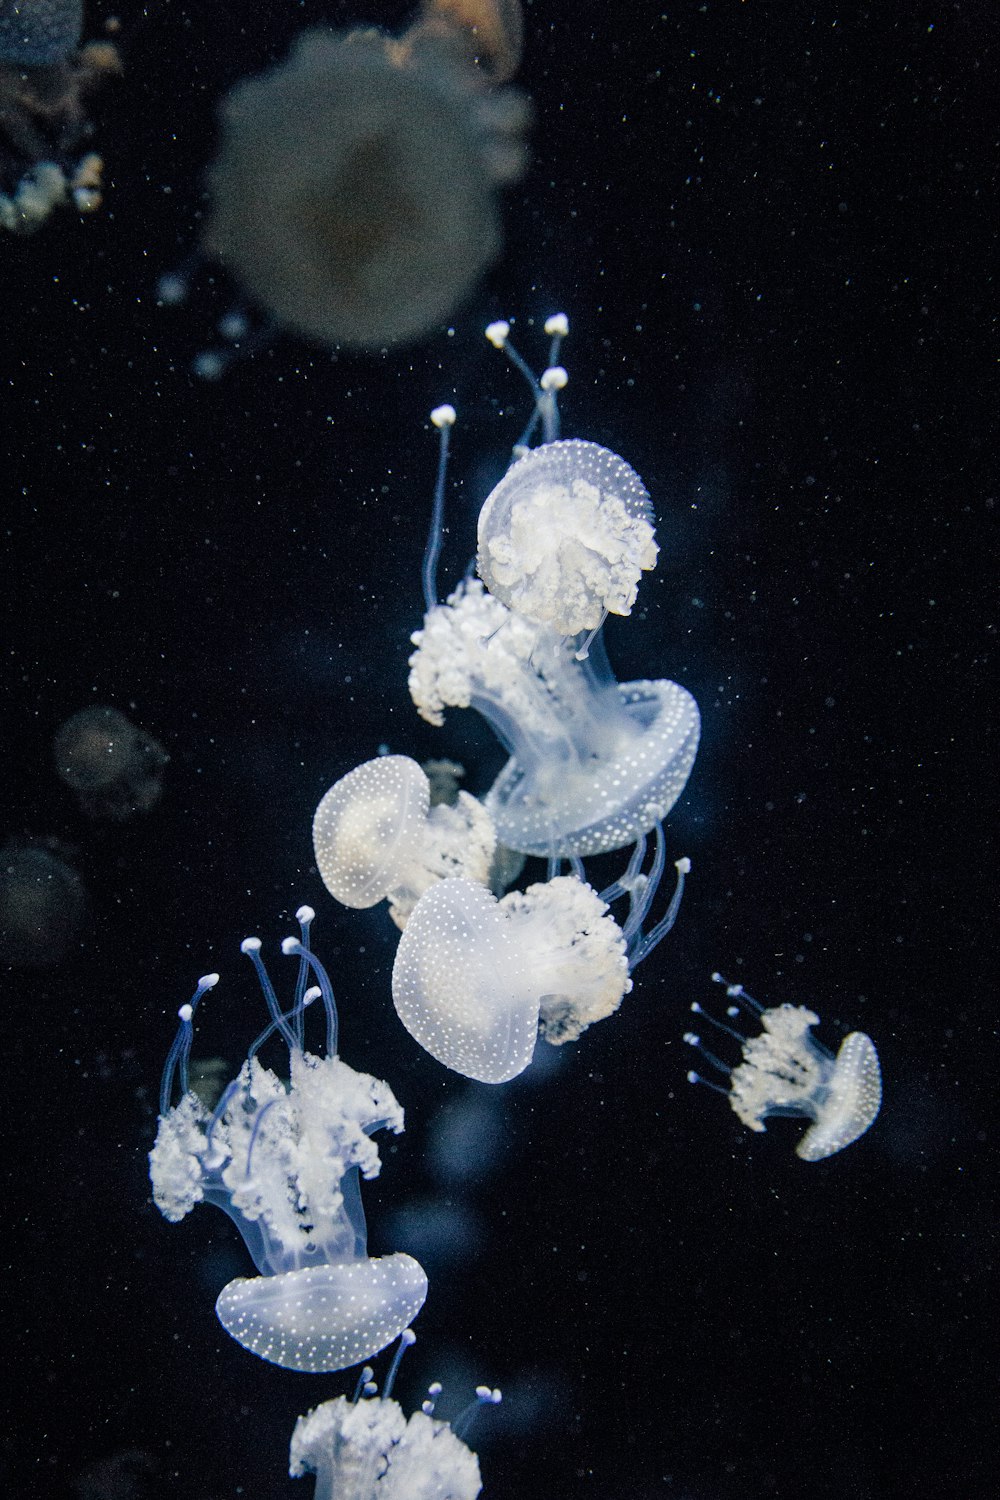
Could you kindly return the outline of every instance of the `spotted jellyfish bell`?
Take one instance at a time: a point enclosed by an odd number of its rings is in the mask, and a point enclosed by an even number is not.
[[[316,1474],[314,1500],[374,1500],[376,1492],[380,1500],[475,1500],[482,1488],[478,1459],[463,1439],[478,1407],[500,1403],[501,1391],[484,1386],[476,1387],[475,1400],[451,1425],[433,1417],[435,1403],[443,1388],[433,1383],[422,1406],[407,1419],[391,1393],[403,1349],[413,1342],[412,1331],[405,1331],[380,1397],[370,1366],[364,1369],[352,1402],[342,1396],[324,1403],[298,1419],[291,1440],[288,1469],[292,1478]]]
[[[741,1005],[761,1023],[761,1034],[747,1039],[733,1027],[712,1017],[695,1002],[691,1010],[740,1043],[743,1061],[731,1069],[704,1045],[699,1035],[688,1031],[683,1040],[700,1051],[717,1071],[730,1076],[728,1089],[689,1071],[688,1081],[705,1084],[728,1096],[731,1107],[743,1124],[757,1133],[765,1130],[764,1118],[774,1115],[804,1116],[813,1122],[796,1146],[796,1154],[805,1161],[817,1161],[841,1151],[867,1131],[879,1113],[882,1094],[879,1059],[872,1039],[862,1032],[850,1032],[835,1055],[810,1034],[820,1017],[805,1007],[786,1004],[767,1009],[749,996],[740,984],[731,984],[716,972],[711,978],[726,988],[727,997],[737,1002],[726,1010],[730,1018],[738,1016]]]
[[[641,927],[663,868],[663,836],[660,830],[655,871],[632,904],[625,927],[618,926],[607,905],[630,888],[623,880],[600,895],[578,874],[560,875],[497,899],[488,889],[459,878],[433,885],[418,901],[401,939],[393,966],[392,989],[395,1008],[406,1029],[437,1061],[469,1078],[498,1084],[520,1074],[531,1063],[538,1035],[555,1045],[577,1039],[589,1025],[612,1014],[632,987],[631,972],[675,923],[690,861],[677,861],[678,883],[667,913],[647,934]]]
[[[337,1015],[329,976],[309,947],[310,907],[298,910],[302,939],[286,938],[281,951],[300,960],[292,1008],[283,1013],[260,953],[260,939],[248,937],[241,946],[255,967],[272,1018],[211,1113],[189,1086],[189,1063],[196,1006],[220,976],[211,973],[200,980],[191,1002],[180,1009],[180,1027],[163,1072],[158,1133],[149,1161],[155,1203],[170,1222],[178,1222],[201,1200],[223,1209],[239,1228],[260,1275],[232,1280],[220,1293],[215,1308],[222,1326],[250,1352],[288,1369],[326,1373],[358,1364],[389,1344],[414,1319],[426,1296],[427,1282],[420,1264],[404,1253],[369,1259],[358,1179],[378,1176],[381,1158],[371,1137],[377,1129],[403,1130],[403,1113],[387,1083],[349,1067],[337,1055]],[[304,1048],[305,1010],[317,997],[323,1000],[327,1023],[326,1056],[309,1053]],[[260,1063],[258,1052],[277,1033],[288,1050],[290,1077],[287,1083]],[[182,1097],[170,1104],[178,1076]],[[306,989],[310,971],[318,983]]]
[[[333,784],[321,799],[313,821],[313,841],[318,869],[328,891],[342,904],[357,909],[368,908],[387,898],[392,919],[403,930],[416,901],[430,885],[454,875],[485,883],[496,843],[492,820],[479,800],[460,790],[453,806],[443,802],[432,807],[429,777],[414,760],[402,755],[386,755],[363,763]]]

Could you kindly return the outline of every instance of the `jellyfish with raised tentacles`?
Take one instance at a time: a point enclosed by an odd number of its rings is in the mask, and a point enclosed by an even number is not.
[[[59,204],[71,204],[82,214],[100,207],[102,162],[98,154],[80,149],[91,129],[86,106],[89,95],[122,67],[114,44],[93,42],[80,47],[83,19],[82,0],[0,0],[0,227],[16,233],[31,233],[40,227]]]
[[[76,793],[82,811],[91,817],[123,821],[134,814],[150,812],[162,795],[163,771],[170,758],[155,738],[134,724],[115,707],[93,706],[77,711],[59,729],[54,739],[53,750],[58,776]]]
[[[768,1009],[748,995],[741,984],[731,983],[715,972],[712,980],[725,986],[727,997],[735,1002],[726,1012],[734,1020],[742,1008],[760,1022],[761,1034],[747,1038],[733,1026],[714,1018],[696,1002],[690,1009],[741,1045],[742,1061],[732,1069],[705,1046],[699,1034],[686,1032],[684,1041],[701,1052],[717,1071],[730,1077],[728,1089],[691,1070],[688,1081],[707,1085],[728,1097],[731,1107],[743,1124],[755,1132],[765,1131],[765,1118],[776,1115],[803,1116],[813,1122],[796,1146],[796,1154],[805,1161],[817,1161],[841,1151],[867,1131],[879,1113],[882,1095],[881,1074],[877,1051],[870,1037],[858,1031],[847,1034],[835,1055],[811,1035],[811,1028],[819,1024],[819,1016],[804,1006],[782,1005]]]
[[[396,37],[371,28],[342,31],[320,28],[302,33],[284,64],[237,85],[222,103],[220,149],[209,174],[210,206],[204,239],[206,251],[221,261],[279,325],[317,343],[371,349],[417,340],[450,317],[499,254],[502,240],[496,189],[521,177],[526,161],[524,138],[530,112],[523,94],[496,85],[513,71],[520,54],[520,12],[516,0],[426,0],[409,30]]]
[[[232,1280],[220,1293],[215,1308],[222,1326],[248,1350],[288,1369],[325,1373],[358,1364],[389,1344],[414,1319],[426,1296],[427,1280],[419,1264],[404,1253],[369,1259],[358,1178],[377,1176],[381,1159],[371,1136],[379,1129],[403,1130],[403,1113],[387,1083],[348,1067],[337,1055],[337,1015],[330,978],[309,945],[310,907],[298,911],[301,936],[283,940],[282,952],[299,960],[293,1006],[283,1012],[261,955],[259,938],[247,938],[241,946],[256,970],[272,1018],[211,1112],[189,1086],[188,1070],[195,1009],[220,976],[211,973],[200,980],[191,1001],[179,1010],[180,1026],[163,1073],[158,1134],[149,1161],[154,1200],[168,1221],[177,1222],[202,1200],[222,1208],[239,1228],[260,1275]],[[325,1057],[305,1051],[305,1010],[321,998],[327,1022]],[[290,1076],[287,1082],[261,1064],[258,1053],[276,1035],[288,1050]],[[170,1103],[178,1078],[182,1097]]]
[[[289,1462],[290,1477],[317,1476],[313,1500],[475,1500],[482,1488],[478,1459],[464,1440],[476,1409],[500,1403],[500,1390],[477,1386],[474,1400],[452,1425],[433,1416],[442,1387],[433,1383],[422,1406],[407,1419],[391,1393],[402,1352],[415,1338],[409,1329],[403,1335],[380,1396],[370,1366],[363,1369],[353,1401],[343,1396],[327,1401],[298,1419],[291,1440]]]
[[[465,791],[457,791],[454,803],[440,802],[432,807],[429,778],[416,762],[402,755],[387,755],[363,763],[333,784],[321,799],[313,821],[314,851],[322,880],[335,899],[352,908],[368,908],[387,898],[391,917],[401,930],[423,891],[442,878],[458,876],[481,882],[487,879],[496,842],[492,821],[482,804]]]
[[[538,1037],[556,1045],[577,1039],[588,1026],[614,1013],[632,986],[631,973],[674,926],[690,861],[677,861],[677,884],[667,912],[648,932],[642,928],[665,865],[663,833],[658,829],[656,860],[649,876],[637,877],[646,841],[641,841],[622,880],[600,894],[587,884],[580,868],[497,899],[486,887],[461,879],[446,880],[430,888],[417,902],[401,939],[393,966],[392,987],[395,1008],[408,1032],[439,1061],[468,1078],[498,1084],[520,1074],[531,1063]],[[609,911],[609,902],[629,895],[629,913],[621,927]]]
[[[533,417],[514,452],[523,452],[483,506],[480,522],[480,568],[497,598],[479,580],[465,579],[442,605],[437,602],[437,560],[441,537],[448,424],[442,427],[441,457],[423,578],[426,613],[422,629],[414,633],[409,682],[412,700],[427,721],[440,726],[446,706],[473,707],[484,717],[511,756],[485,799],[502,846],[543,857],[585,856],[627,846],[659,824],[683,791],[696,755],[701,726],[697,705],[686,689],[667,679],[618,684],[607,661],[601,627],[607,612],[629,613],[641,572],[655,564],[656,551],[648,497],[639,477],[621,457],[590,442],[560,441],[554,372],[567,321],[559,314],[545,323],[552,337],[549,368],[538,381],[524,365],[536,401]],[[522,367],[503,323],[487,332]],[[535,449],[524,449],[539,424],[545,441]]]

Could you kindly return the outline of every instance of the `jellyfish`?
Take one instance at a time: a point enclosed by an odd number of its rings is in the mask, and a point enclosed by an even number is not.
[[[103,163],[98,153],[79,149],[91,130],[86,107],[89,94],[121,69],[118,50],[109,42],[81,44],[83,0],[0,0],[0,227],[16,233],[31,233],[40,227],[59,204],[70,203],[82,214],[100,207]]]
[[[614,1013],[632,987],[631,973],[675,924],[690,863],[686,858],[676,862],[677,884],[668,911],[648,933],[642,927],[664,866],[664,841],[660,829],[655,866],[648,877],[637,878],[635,853],[623,879],[599,894],[577,873],[553,877],[497,899],[486,887],[457,877],[429,888],[415,905],[398,947],[391,978],[394,1006],[407,1031],[438,1061],[469,1078],[496,1085],[518,1075],[530,1065],[539,1036],[557,1046],[577,1039],[590,1025]],[[621,927],[610,912],[608,903],[627,893],[630,899],[629,916]]]
[[[58,730],[53,745],[56,768],[61,779],[76,793],[82,811],[91,817],[123,821],[136,813],[148,813],[161,798],[164,768],[170,759],[161,744],[114,707],[87,707],[73,714]]]
[[[304,906],[296,913],[302,936],[284,940],[281,951],[300,960],[293,1004],[283,1013],[262,957],[259,938],[247,938],[240,947],[254,965],[272,1019],[211,1112],[189,1086],[188,1069],[196,1005],[220,977],[213,973],[202,977],[189,1004],[181,1007],[179,1031],[164,1068],[157,1137],[149,1159],[154,1201],[169,1222],[177,1222],[202,1200],[222,1208],[239,1228],[259,1275],[233,1279],[219,1294],[215,1311],[226,1332],[257,1356],[289,1369],[325,1373],[358,1364],[386,1346],[414,1319],[426,1297],[427,1277],[414,1258],[400,1253],[369,1259],[358,1178],[378,1176],[381,1158],[371,1137],[377,1129],[403,1130],[403,1113],[387,1083],[349,1067],[337,1054],[337,1016],[330,979],[308,943],[313,910]],[[305,1010],[321,997],[328,1025],[325,1057],[304,1050]],[[290,1076],[287,1082],[261,1064],[258,1052],[276,1035],[288,1050]],[[170,1102],[179,1076],[181,1098]],[[306,989],[310,972],[318,983]]]
[[[0,849],[0,962],[27,968],[51,968],[66,960],[78,938],[89,906],[83,882],[71,864],[66,850],[54,840],[10,839]]]
[[[497,188],[517,180],[524,170],[528,106],[521,93],[495,85],[515,68],[520,50],[520,12],[516,0],[426,0],[414,24],[399,38],[369,28],[342,32],[320,27],[301,34],[285,63],[237,85],[222,103],[220,151],[209,173],[210,208],[203,242],[279,325],[317,343],[372,350],[419,339],[446,320],[467,297],[502,248]]]
[[[457,791],[454,804],[443,801],[431,807],[429,778],[416,762],[402,755],[388,755],[364,762],[332,785],[321,799],[313,821],[313,842],[321,879],[335,899],[352,908],[368,908],[387,898],[392,919],[402,929],[419,897],[434,882],[452,875],[476,881],[487,880],[496,840],[490,816],[480,802],[464,791]]]
[[[712,980],[725,986],[727,997],[735,1002],[726,1010],[730,1018],[738,1017],[741,1007],[761,1025],[761,1034],[747,1038],[734,1027],[716,1019],[694,1002],[691,1010],[740,1043],[743,1060],[732,1069],[706,1047],[697,1033],[686,1032],[684,1041],[701,1052],[717,1071],[729,1077],[728,1089],[692,1071],[687,1074],[689,1082],[705,1084],[726,1095],[741,1123],[757,1133],[765,1131],[765,1118],[774,1115],[802,1116],[813,1121],[796,1146],[796,1154],[805,1161],[818,1161],[844,1149],[868,1130],[879,1112],[881,1101],[881,1074],[877,1051],[870,1037],[858,1031],[847,1034],[835,1055],[810,1034],[819,1021],[818,1015],[804,1006],[782,1005],[767,1009],[747,994],[740,983],[730,983],[716,972]]]
[[[440,727],[446,706],[473,707],[484,717],[511,757],[485,798],[500,844],[522,853],[550,857],[581,857],[628,846],[662,821],[687,784],[698,747],[701,717],[691,693],[670,679],[617,683],[607,658],[601,629],[606,613],[630,611],[642,571],[655,565],[656,551],[648,496],[642,481],[624,459],[592,442],[560,440],[556,394],[565,382],[563,367],[553,364],[569,323],[560,313],[544,325],[552,337],[549,367],[538,381],[509,344],[509,324],[491,325],[487,335],[514,360],[532,386],[535,411],[514,453],[521,454],[486,501],[480,515],[480,579],[465,578],[441,605],[437,602],[437,584],[450,408],[437,408],[431,419],[441,432],[441,456],[423,572],[425,619],[412,638],[409,690],[421,717]],[[540,424],[545,442],[529,450],[527,444]]]
[[[482,1489],[478,1458],[463,1440],[478,1409],[501,1403],[501,1391],[482,1385],[476,1388],[475,1399],[451,1425],[433,1416],[442,1388],[439,1382],[432,1384],[420,1409],[406,1418],[391,1393],[403,1350],[415,1340],[410,1329],[403,1334],[380,1397],[370,1366],[363,1369],[353,1401],[343,1396],[325,1402],[298,1419],[291,1440],[289,1462],[290,1477],[316,1474],[315,1500],[475,1500]]]

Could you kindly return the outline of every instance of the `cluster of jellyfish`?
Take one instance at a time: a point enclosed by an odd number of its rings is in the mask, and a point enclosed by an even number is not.
[[[692,695],[668,678],[618,683],[602,644],[605,619],[630,614],[644,574],[656,565],[655,517],[645,484],[624,458],[592,442],[560,437],[558,395],[569,379],[558,359],[569,322],[560,314],[548,319],[549,363],[538,379],[513,347],[508,323],[490,325],[486,335],[524,374],[533,396],[530,418],[505,475],[482,504],[476,567],[441,603],[437,584],[453,407],[434,410],[440,458],[422,577],[425,617],[412,639],[409,688],[419,714],[440,727],[446,708],[471,707],[482,715],[510,757],[482,798],[459,788],[461,768],[445,759],[422,767],[405,755],[387,753],[351,769],[324,793],[313,817],[313,847],[323,885],[341,906],[360,910],[384,903],[400,935],[390,983],[395,1011],[409,1034],[443,1066],[471,1080],[499,1085],[529,1068],[540,1037],[559,1047],[618,1010],[637,967],[676,924],[690,861],[678,858],[673,894],[659,918],[650,919],[667,861],[664,821],[688,782],[698,747],[701,720]],[[238,1226],[258,1274],[230,1281],[215,1302],[219,1322],[246,1350],[288,1369],[325,1373],[363,1365],[353,1401],[338,1396],[299,1420],[291,1444],[291,1473],[315,1472],[318,1496],[473,1497],[480,1492],[478,1462],[457,1433],[432,1417],[436,1389],[407,1421],[389,1393],[428,1287],[425,1272],[410,1254],[368,1257],[359,1183],[381,1169],[374,1133],[403,1128],[403,1112],[387,1083],[352,1069],[338,1055],[338,1021],[331,980],[311,946],[312,907],[301,907],[298,933],[280,947],[298,966],[291,1003],[283,1009],[256,937],[243,941],[268,1007],[268,1019],[235,1077],[209,1102],[191,1080],[194,1012],[219,975],[204,975],[186,1006],[163,1073],[158,1134],[149,1161],[154,1198],[164,1217],[177,1222],[201,1201],[221,1207]],[[691,1009],[741,1048],[732,1067],[691,1031],[684,1036],[719,1076],[688,1078],[725,1094],[741,1123],[758,1132],[772,1114],[793,1114],[811,1121],[796,1150],[808,1162],[834,1155],[865,1132],[880,1108],[881,1080],[875,1045],[861,1032],[848,1035],[834,1056],[811,1035],[819,1017],[802,1005],[766,1008],[716,974],[731,1002],[728,1021]],[[587,881],[586,859],[628,850],[619,878],[599,892]],[[400,1340],[381,1397],[366,1361]],[[316,1000],[326,1022],[322,1054],[306,1050],[306,1029]],[[546,861],[546,879],[508,890],[529,857]],[[742,1011],[759,1024],[759,1034],[747,1037],[732,1023]],[[280,1074],[261,1060],[276,1047],[288,1057]],[[500,1399],[485,1385],[472,1407]]]

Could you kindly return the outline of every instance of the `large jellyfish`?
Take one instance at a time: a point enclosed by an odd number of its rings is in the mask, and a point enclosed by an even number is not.
[[[419,896],[434,882],[450,876],[464,876],[475,881],[486,881],[497,840],[491,818],[480,802],[467,793],[457,790],[454,804],[442,801],[432,806],[430,780],[415,760],[399,755],[388,755],[363,763],[333,784],[321,799],[313,821],[314,848],[321,879],[335,899],[352,908],[368,908],[387,898],[391,917],[402,930]]]
[[[409,1330],[402,1337],[382,1394],[378,1395],[371,1367],[365,1367],[353,1401],[343,1396],[325,1402],[297,1420],[290,1444],[289,1471],[292,1478],[315,1473],[314,1500],[475,1500],[482,1490],[478,1458],[463,1439],[472,1416],[479,1406],[499,1404],[502,1392],[485,1386],[476,1387],[475,1400],[451,1425],[432,1415],[442,1386],[434,1383],[420,1409],[407,1418],[391,1394],[402,1351],[415,1338]]]
[[[82,811],[92,817],[122,821],[135,814],[151,811],[162,794],[163,771],[170,758],[160,743],[114,707],[91,706],[74,713],[58,730],[52,748],[59,777],[76,793]]]
[[[522,175],[528,108],[522,94],[494,86],[515,69],[520,50],[520,13],[516,0],[425,0],[414,24],[399,38],[369,28],[350,31],[310,30],[301,35],[286,62],[258,77],[242,81],[223,101],[220,151],[209,175],[211,205],[204,238],[206,250],[224,263],[279,324],[315,342],[369,349],[411,341],[443,322],[466,297],[502,248],[496,188]]]
[[[121,71],[118,50],[108,42],[80,45],[83,22],[82,0],[0,0],[0,227],[16,233],[29,233],[39,228],[58,205],[69,202],[82,214],[100,207],[102,162],[98,154],[80,149],[91,130],[86,107],[88,97],[103,81]]]
[[[260,939],[246,938],[241,948],[254,964],[272,1019],[253,1045],[244,1064],[211,1112],[189,1086],[188,1070],[195,1008],[219,977],[213,973],[200,980],[191,1002],[180,1009],[180,1028],[164,1069],[158,1135],[149,1159],[155,1203],[167,1219],[177,1223],[201,1200],[222,1208],[238,1226],[260,1275],[231,1281],[216,1299],[216,1315],[232,1337],[261,1358],[290,1369],[325,1373],[358,1364],[386,1346],[414,1319],[426,1296],[427,1282],[421,1266],[407,1254],[367,1257],[365,1220],[357,1179],[377,1176],[381,1158],[371,1137],[377,1129],[403,1130],[403,1112],[386,1083],[348,1067],[337,1055],[337,1016],[329,977],[309,946],[310,907],[297,912],[302,938],[286,938],[281,951],[300,960],[293,1004],[283,1013],[260,953]],[[322,998],[327,1024],[326,1056],[313,1055],[304,1048],[305,1010],[316,998]],[[288,1050],[290,1076],[287,1082],[261,1064],[258,1052],[276,1034]],[[179,1075],[181,1098],[175,1105],[170,1102]],[[318,983],[305,988],[311,972]]]
[[[437,558],[440,545],[447,437],[455,412],[441,407],[431,414],[442,435],[441,459],[423,578],[426,613],[422,629],[414,633],[408,686],[421,717],[440,726],[447,706],[473,707],[485,718],[511,756],[485,799],[502,846],[543,857],[585,856],[624,847],[654,829],[681,795],[695,759],[701,726],[697,705],[686,689],[667,679],[617,683],[606,657],[601,626],[608,613],[629,614],[642,572],[654,566],[657,554],[648,494],[638,475],[621,457],[589,441],[559,441],[556,395],[567,377],[555,360],[569,323],[559,314],[545,323],[552,336],[549,367],[537,381],[508,343],[508,324],[491,325],[487,336],[511,355],[532,384],[536,411],[515,454],[521,454],[483,505],[479,525],[479,567],[485,581],[465,578],[442,605],[437,602]],[[539,423],[546,441],[530,450],[525,445]]]
[[[393,967],[392,986],[394,1006],[408,1032],[440,1062],[467,1077],[496,1084],[520,1074],[531,1062],[539,1035],[555,1045],[575,1040],[593,1023],[614,1013],[632,987],[631,972],[674,925],[690,861],[677,861],[677,884],[668,911],[647,933],[642,926],[664,867],[663,836],[658,828],[656,864],[648,877],[639,877],[635,854],[623,880],[599,894],[577,873],[555,877],[498,899],[486,888],[461,878],[447,879],[429,888],[416,904],[401,938]],[[629,895],[629,913],[622,927],[610,913],[608,902]],[[640,861],[645,841],[637,847]]]
[[[765,1131],[765,1118],[776,1115],[802,1116],[813,1121],[796,1146],[796,1154],[805,1161],[817,1161],[841,1151],[867,1131],[879,1113],[882,1092],[879,1059],[872,1039],[860,1031],[847,1034],[835,1056],[810,1033],[819,1022],[818,1015],[804,1006],[763,1007],[737,983],[730,983],[717,973],[711,978],[726,988],[727,997],[736,1002],[727,1009],[731,1019],[739,1015],[741,1006],[761,1025],[761,1034],[747,1039],[732,1026],[718,1020],[694,1003],[690,1009],[741,1045],[742,1061],[732,1069],[708,1049],[698,1034],[688,1031],[683,1040],[700,1051],[717,1071],[729,1077],[728,1089],[692,1071],[688,1073],[689,1082],[706,1084],[727,1097],[740,1122],[757,1133]]]

